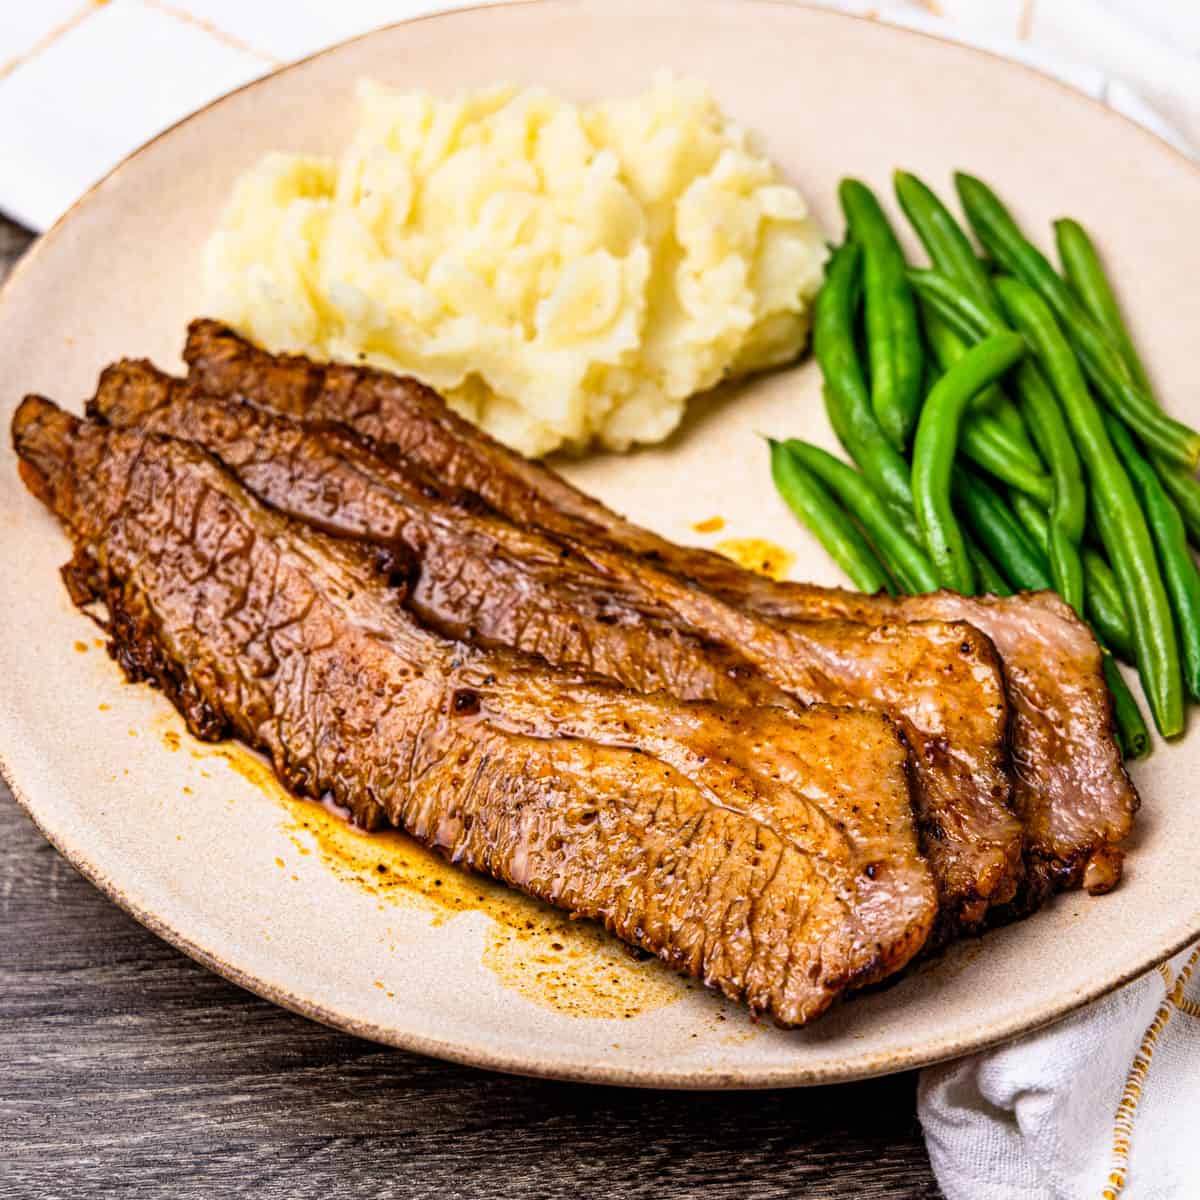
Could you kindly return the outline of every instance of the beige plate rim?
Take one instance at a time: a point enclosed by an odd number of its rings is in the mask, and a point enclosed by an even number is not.
[[[1034,1021],[1019,1012],[984,1035],[925,1041],[905,1051],[858,1055],[844,1066],[769,1069],[705,1073],[607,1067],[602,1061],[576,1068],[529,1055],[492,1053],[477,1044],[465,1044],[409,1033],[350,1016],[231,963],[197,943],[170,921],[143,907],[112,880],[81,844],[43,825],[36,804],[18,780],[0,746],[0,774],[37,829],[74,868],[144,927],[216,974],[292,1012],[365,1039],[467,1065],[533,1077],[612,1085],[678,1090],[753,1089],[809,1086],[867,1078],[926,1065],[995,1046],[1050,1024],[1146,973],[1190,944],[1200,933],[1200,912],[1187,931],[1165,939],[1116,976],[1066,998]],[[277,77],[364,40],[401,27],[474,13],[553,5],[557,0],[503,0],[417,16],[358,35],[288,64],[220,96],[162,131],[130,154],[93,185],[33,244],[0,287],[0,308],[84,203],[150,148],[238,94],[270,85]],[[1125,116],[1028,65],[921,30],[889,26],[895,36],[954,46],[957,50],[999,65],[1016,76],[1037,78],[1090,105],[1094,111],[1152,141],[1200,175],[1200,167],[1170,143]],[[812,9],[800,0],[740,0],[746,6]],[[819,9],[832,20],[878,24],[870,17]]]

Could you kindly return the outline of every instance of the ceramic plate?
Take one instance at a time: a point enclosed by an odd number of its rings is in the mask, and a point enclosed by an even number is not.
[[[488,1067],[548,1076],[650,1086],[741,1087],[811,1084],[887,1072],[969,1052],[1051,1021],[1150,967],[1200,933],[1199,737],[1161,748],[1134,773],[1145,802],[1123,887],[1105,899],[1066,895],[1033,919],[957,949],[885,991],[859,998],[802,1033],[780,1031],[628,954],[600,933],[431,862],[396,838],[373,840],[340,833],[318,813],[280,797],[248,755],[217,753],[190,740],[164,699],[147,688],[123,685],[89,621],[70,606],[56,573],[69,551],[54,522],[20,486],[8,445],[0,453],[0,750],[12,789],[48,838],[90,879],[151,929],[223,975],[297,1012],[375,1040]],[[943,186],[960,165],[994,182],[1032,230],[1067,212],[1098,231],[1160,391],[1177,413],[1200,424],[1194,373],[1195,330],[1200,326],[1200,257],[1194,232],[1200,192],[1197,170],[1151,135],[1044,77],[978,52],[860,19],[771,2],[553,0],[445,14],[386,29],[282,71],[214,104],[141,150],[83,199],[19,267],[0,300],[0,370],[4,424],[22,393],[37,390],[78,408],[107,361],[142,354],[175,369],[187,320],[202,310],[201,251],[236,175],[270,149],[332,153],[353,128],[353,82],[362,77],[441,92],[505,81],[545,85],[581,100],[639,91],[661,67],[707,80],[726,109],[758,135],[835,233],[837,179],[852,172],[887,190],[891,170],[900,164]],[[830,444],[814,365],[807,364],[700,405],[667,447],[572,465],[574,480],[665,535],[710,546],[729,538],[764,539],[792,552],[792,577],[836,584],[839,574],[772,493],[760,433],[795,434]],[[693,526],[716,516],[724,528],[702,535]]]

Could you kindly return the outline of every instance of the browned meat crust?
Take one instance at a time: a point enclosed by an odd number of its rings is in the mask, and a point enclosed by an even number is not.
[[[329,537],[262,506],[194,444],[79,422],[43,399],[28,398],[14,416],[14,440],[27,486],[57,514],[76,544],[68,582],[77,602],[96,597],[108,610],[113,652],[131,676],[162,685],[202,737],[229,731],[268,754],[288,787],[347,806],[365,826],[388,819],[452,858],[578,914],[599,919],[620,936],[788,1026],[814,1019],[845,989],[883,978],[908,962],[928,934],[937,906],[930,872],[917,850],[906,777],[906,750],[885,716],[830,707],[735,709],[633,693],[584,673],[571,675],[512,652],[473,648],[431,633],[400,606],[366,546]]]
[[[681,698],[717,698],[739,703],[787,701],[771,684],[806,702],[825,702],[884,711],[899,722],[916,754],[922,844],[931,861],[943,903],[938,936],[979,926],[990,904],[1011,900],[1021,866],[1021,828],[1009,805],[1005,739],[1006,696],[992,645],[967,624],[932,622],[871,628],[856,623],[824,622],[781,629],[732,607],[652,565],[566,537],[553,538],[530,526],[521,530],[459,494],[446,499],[403,457],[384,458],[340,426],[307,427],[238,401],[204,395],[143,363],[126,361],[105,370],[90,411],[114,423],[195,440],[221,458],[257,494],[285,512],[342,534],[390,544],[400,541],[414,562],[411,604],[421,617],[445,631],[540,654],[553,663],[586,666],[641,690],[664,689]],[[647,657],[647,635],[665,618],[671,658]],[[698,652],[681,667],[679,639]]]
[[[971,599],[955,595],[893,599],[762,579],[707,551],[674,545],[627,521],[539,464],[525,460],[460,419],[429,389],[416,382],[361,368],[316,364],[300,357],[270,357],[214,321],[197,321],[191,326],[185,355],[192,379],[209,392],[254,396],[294,415],[343,420],[365,435],[393,444],[441,478],[476,491],[507,517],[592,543],[618,547],[696,581],[728,601],[785,623],[845,618],[872,624],[937,618],[966,620],[991,637],[1002,655],[1013,708],[1012,743],[1017,766],[1016,804],[1026,823],[1031,873],[1025,905],[1036,903],[1047,890],[1084,884],[1104,891],[1120,877],[1120,841],[1129,833],[1138,802],[1112,735],[1111,707],[1094,638],[1069,610],[1052,596]]]

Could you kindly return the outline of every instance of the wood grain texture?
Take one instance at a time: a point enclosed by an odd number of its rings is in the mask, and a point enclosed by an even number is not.
[[[664,1200],[703,1193],[712,1198],[806,1197],[810,1200],[921,1200],[938,1196],[916,1123],[913,1075],[808,1091],[711,1094],[653,1093],[540,1082],[489,1074],[375,1046],[281,1011],[209,973],[145,931],[86,882],[43,840],[0,782],[0,1200],[56,1200],[60,1197],[254,1197],[258,1200],[322,1200],[330,1196],[486,1198],[490,1200],[573,1200],[593,1196]],[[0,218],[0,275],[30,242],[30,235]]]

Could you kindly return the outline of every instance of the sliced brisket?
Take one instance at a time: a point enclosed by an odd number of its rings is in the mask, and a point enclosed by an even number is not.
[[[67,580],[77,603],[96,598],[107,608],[114,654],[130,674],[162,685],[198,733],[213,738],[228,730],[270,756],[281,779],[298,792],[345,805],[368,827],[390,820],[456,861],[607,926],[625,939],[785,1024],[801,1024],[820,1014],[844,989],[882,978],[905,964],[922,945],[936,913],[932,879],[916,847],[906,775],[906,751],[887,717],[820,706],[799,712],[770,707],[734,709],[630,692],[585,673],[566,673],[512,652],[473,648],[432,633],[402,607],[369,549],[291,521],[255,500],[205,452],[190,443],[79,422],[43,399],[29,398],[14,417],[14,438],[26,484],[60,519],[76,545]]]
[[[735,608],[669,573],[608,548],[515,526],[463,495],[442,496],[420,469],[395,453],[383,457],[343,427],[304,425],[235,400],[209,396],[140,362],[125,362],[106,369],[90,410],[112,423],[192,439],[219,456],[257,494],[285,512],[339,533],[402,546],[413,562],[411,603],[416,613],[445,632],[534,652],[557,664],[586,666],[642,690],[664,689],[681,698],[717,698],[740,703],[825,702],[886,712],[899,722],[915,752],[923,845],[932,864],[944,907],[938,936],[976,927],[991,904],[1011,900],[1021,864],[1021,828],[1008,805],[1005,693],[994,649],[972,626],[937,621],[874,627],[835,621],[781,628]]]
[[[1026,825],[1031,871],[1025,905],[1035,903],[1047,890],[1084,885],[1095,891],[1107,890],[1120,878],[1121,841],[1130,831],[1139,800],[1125,772],[1112,733],[1111,706],[1094,638],[1065,605],[1050,595],[974,599],[950,594],[895,599],[762,579],[707,551],[677,546],[625,520],[548,469],[505,448],[454,414],[433,391],[412,380],[365,368],[314,363],[301,357],[267,355],[216,321],[193,321],[185,354],[191,378],[205,390],[223,395],[246,395],[293,416],[344,421],[360,433],[395,446],[446,482],[476,491],[513,522],[530,524],[600,547],[616,548],[705,586],[713,595],[784,624],[847,619],[880,626],[911,620],[966,620],[992,639],[1002,656],[1013,710],[1012,745],[1017,765],[1015,802]]]

